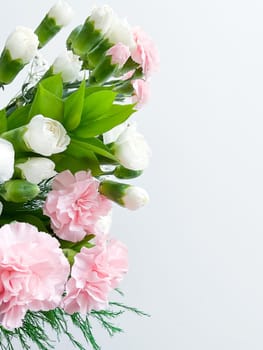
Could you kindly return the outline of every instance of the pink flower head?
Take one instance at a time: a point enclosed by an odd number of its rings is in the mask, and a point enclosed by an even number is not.
[[[144,73],[147,78],[153,72],[157,70],[159,66],[159,57],[157,49],[154,43],[150,37],[139,27],[135,27],[133,30],[134,39],[136,43],[136,49],[132,52],[131,56],[133,60],[141,65]]]
[[[107,51],[106,55],[111,55],[112,57],[111,61],[113,65],[114,64],[118,64],[121,68],[124,65],[130,56],[130,48],[122,43],[118,43],[113,46]]]
[[[133,80],[132,83],[134,90],[134,94],[132,99],[133,103],[137,103],[136,106],[137,109],[141,108],[147,102],[149,98],[150,92],[149,82],[141,79],[135,79],[137,80]]]
[[[0,249],[0,322],[2,326],[8,329],[13,329],[22,326],[22,322],[27,310],[36,311],[53,309],[60,304],[65,285],[70,271],[69,264],[62,251],[59,247],[59,242],[48,234],[43,232],[38,232],[37,228],[29,224],[18,222],[4,225],[0,230],[0,238],[1,242]]]
[[[62,307],[70,314],[77,312],[84,314],[89,313],[92,309],[97,310],[104,309],[108,304],[108,296],[111,290],[116,287],[122,279],[128,268],[127,249],[121,242],[114,240],[107,242],[104,237],[97,241],[97,245],[90,249],[82,248],[80,253],[76,254],[71,276],[71,277],[66,286],[66,295],[62,303]]]
[[[77,172],[74,177],[70,171],[66,170],[57,175],[53,181],[52,190],[48,194],[43,210],[44,214],[50,217],[51,221],[51,226],[56,235],[62,239],[74,242],[80,241],[89,233],[94,233],[96,223],[101,216],[106,216],[111,208],[111,202],[105,197],[98,192],[99,183],[89,172],[81,171]]]

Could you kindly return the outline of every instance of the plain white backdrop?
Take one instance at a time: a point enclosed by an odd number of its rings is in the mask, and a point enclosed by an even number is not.
[[[126,295],[125,303],[140,307],[152,315],[151,319],[141,319],[132,315],[124,316],[120,322],[127,332],[111,340],[96,328],[96,333],[103,350],[261,350],[263,346],[263,108],[263,3],[259,0],[192,0],[132,1],[108,0],[108,4],[133,25],[139,24],[153,37],[159,48],[161,60],[161,71],[152,79],[152,98],[148,105],[138,113],[139,128],[144,133],[152,148],[153,154],[151,166],[137,182],[148,190],[151,196],[151,203],[142,211],[131,213],[116,207],[112,234],[128,244],[130,255],[130,271],[122,287]],[[1,3],[1,20],[0,43],[2,48],[8,34],[19,24],[35,28],[54,1],[10,0]],[[70,0],[77,13],[74,22],[43,51],[51,61],[63,48],[63,41],[70,29],[84,21],[93,3],[85,0]],[[58,345],[57,349],[71,348],[66,341]],[[5,103],[10,92],[2,93],[1,104]]]

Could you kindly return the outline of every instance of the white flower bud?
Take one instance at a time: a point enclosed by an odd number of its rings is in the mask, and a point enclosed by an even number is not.
[[[42,181],[50,178],[56,175],[55,167],[55,163],[49,159],[47,158],[37,157],[33,157],[35,158],[30,158],[25,162],[16,164],[16,167],[20,169],[22,172],[23,177],[29,182],[33,183],[34,184],[38,184]]]
[[[71,7],[66,1],[60,0],[49,10],[48,16],[49,18],[53,18],[58,26],[64,26],[68,25],[71,21],[74,15],[73,9]]]
[[[80,56],[74,55],[72,51],[66,51],[66,52],[57,57],[53,64],[53,73],[56,74],[60,73],[62,74],[62,78],[64,82],[73,82],[77,80],[78,80],[82,66],[82,63],[79,57]]]
[[[15,154],[13,146],[10,142],[4,139],[0,138],[0,183],[2,183],[9,180],[12,176],[14,171],[14,160]]]
[[[105,6],[94,6],[93,8],[89,19],[94,22],[94,25],[96,29],[101,31],[103,35],[104,34],[109,30],[112,20],[115,15],[111,7],[107,5],[103,5]]]
[[[114,44],[122,43],[122,44],[127,46],[131,50],[133,50],[136,46],[136,44],[134,40],[132,30],[126,19],[123,20],[116,16],[114,16],[111,23],[110,27],[106,35],[110,42]]]
[[[27,63],[36,55],[39,42],[36,34],[29,28],[18,26],[14,32],[9,35],[6,42],[5,47],[10,53],[12,60],[21,59],[25,65]]]
[[[70,138],[67,134],[66,131],[61,123],[55,120],[45,117],[41,115],[37,115],[32,118],[30,122],[27,126],[27,130],[24,134],[24,141],[29,148],[34,152],[46,156],[50,156],[50,155],[63,152],[67,147],[70,142]]]
[[[136,210],[146,205],[149,201],[149,197],[147,192],[143,189],[139,187],[135,186],[131,186],[126,189],[125,194],[122,199],[125,207],[131,210]]]
[[[128,126],[124,132],[122,132],[114,144],[113,149],[114,153],[116,157],[119,161],[121,165],[128,169],[135,170],[143,170],[147,167],[149,163],[149,159],[151,152],[149,147],[143,135],[137,132],[136,128],[136,124],[131,124],[133,125]]]

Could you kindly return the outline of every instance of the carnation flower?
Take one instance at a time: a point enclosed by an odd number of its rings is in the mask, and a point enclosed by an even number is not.
[[[37,52],[38,45],[39,43],[37,35],[29,28],[18,26],[14,32],[10,34],[7,40],[5,45],[5,49],[9,51],[12,59],[14,60],[19,59],[25,64],[29,62],[33,58]]]
[[[128,268],[127,249],[121,242],[114,240],[107,242],[105,237],[96,241],[96,246],[90,249],[82,248],[80,253],[75,256],[75,261],[72,270],[71,277],[66,286],[66,295],[62,303],[62,305],[66,312],[71,314],[77,312],[85,314],[93,310],[101,310],[108,306],[108,296],[111,290],[117,287],[119,283],[122,279]]]
[[[10,142],[4,139],[0,138],[0,183],[2,183],[8,180],[12,177],[14,170],[14,162],[15,154],[13,146]]]
[[[28,181],[35,184],[39,184],[42,180],[48,179],[56,175],[55,167],[55,163],[49,159],[48,158],[38,157],[34,157],[32,158],[28,158],[25,162],[16,164],[16,168],[20,169],[23,177]]]
[[[146,76],[147,77],[153,72],[157,70],[159,66],[159,56],[156,47],[151,39],[141,28],[137,27],[136,26],[133,30],[133,34],[135,42],[136,42],[136,46],[135,50],[132,51],[132,55],[131,55],[133,60],[138,63],[142,66],[143,72]]]
[[[64,53],[63,53],[59,56],[56,59],[53,64],[53,73],[55,74],[60,73],[62,74],[62,78],[64,82],[72,82],[76,81],[79,77],[80,72],[82,68],[82,63],[80,60],[79,56],[75,55],[74,55],[72,51],[68,51]]]
[[[116,157],[119,161],[121,165],[128,169],[135,170],[144,170],[148,165],[151,152],[149,147],[143,135],[137,132],[136,128],[136,124],[131,124],[120,134],[113,146],[113,150]]]
[[[129,47],[121,43],[117,43],[108,50],[106,54],[112,56],[111,61],[112,64],[118,64],[120,68],[121,67],[125,64],[128,59],[130,55],[130,52]]]
[[[149,82],[141,79],[135,79],[137,80],[133,80],[132,83],[134,90],[134,94],[132,99],[133,103],[136,103],[136,108],[138,109],[140,108],[148,101],[149,97]]]
[[[81,171],[77,172],[74,177],[71,172],[67,170],[57,175],[53,181],[52,190],[48,194],[44,207],[44,214],[50,217],[52,228],[57,235],[59,237],[65,240],[76,242],[81,240],[89,233],[94,233],[96,224],[100,217],[106,215],[111,208],[111,202],[105,197],[98,192],[99,183],[89,172]]]
[[[71,7],[66,1],[60,0],[49,10],[48,16],[49,18],[53,18],[58,26],[65,26],[69,24],[73,17],[74,13]]]
[[[46,156],[62,152],[65,150],[70,142],[70,139],[61,123],[53,119],[45,117],[41,115],[37,115],[32,118],[30,122],[27,126],[27,130],[24,135],[24,140],[26,144],[33,152]]]
[[[22,326],[22,321],[25,315],[28,310],[35,311],[54,309],[59,305],[69,273],[69,264],[62,251],[57,240],[46,233],[40,232],[32,225],[25,223],[11,223],[3,226],[0,230],[0,237],[1,241],[0,250],[0,322],[2,326],[8,329],[13,329]]]

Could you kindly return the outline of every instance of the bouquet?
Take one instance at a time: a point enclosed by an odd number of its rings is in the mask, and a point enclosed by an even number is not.
[[[93,8],[84,23],[75,28],[67,38],[64,53],[60,54],[50,66],[41,55],[41,49],[72,19],[73,11],[67,2],[59,1],[49,11],[34,31],[25,27],[18,27],[8,36],[0,58],[0,83],[2,88],[13,82],[21,70],[27,65],[28,75],[19,92],[0,112],[0,334],[0,349],[13,349],[13,340],[17,339],[23,349],[30,349],[30,344],[35,343],[41,350],[53,348],[53,342],[46,333],[46,327],[51,327],[58,337],[65,334],[78,349],[86,349],[72,334],[67,326],[71,323],[80,329],[91,349],[100,349],[92,332],[92,321],[99,322],[110,335],[123,331],[112,321],[126,310],[145,315],[139,310],[116,301],[110,301],[114,293],[122,293],[118,288],[128,268],[127,247],[109,234],[113,202],[131,210],[136,210],[147,203],[148,197],[146,190],[130,184],[130,180],[141,175],[149,163],[150,149],[131,117],[147,100],[149,93],[149,78],[158,65],[158,56],[153,42],[139,27],[133,28],[108,6],[98,6]]]

